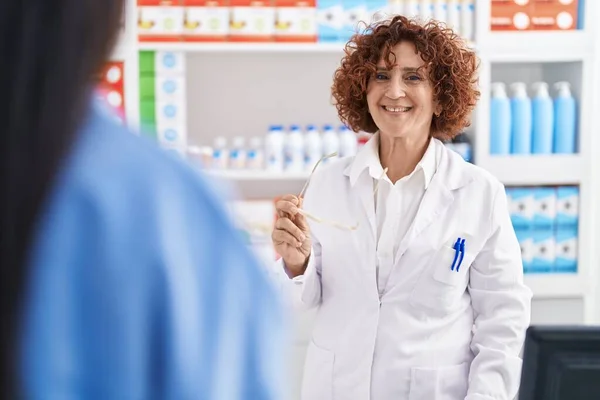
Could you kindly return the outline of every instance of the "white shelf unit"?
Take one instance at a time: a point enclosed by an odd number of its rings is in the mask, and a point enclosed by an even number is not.
[[[600,33],[596,21],[600,19],[600,1],[586,0],[584,30],[564,32],[490,32],[489,25],[491,0],[478,0],[476,4],[475,48],[480,59],[480,83],[482,96],[473,116],[474,155],[476,163],[489,171],[507,185],[580,185],[579,263],[577,274],[527,275],[526,281],[533,291],[536,299],[581,299],[585,323],[600,323],[600,301],[596,294],[600,289],[600,252],[593,246],[599,239],[600,214],[595,208],[600,202],[600,157],[594,155],[600,153],[600,125],[593,115],[600,107]],[[134,128],[139,125],[138,72],[138,50],[185,52],[187,61],[187,86],[188,112],[188,135],[190,144],[209,144],[217,134],[229,137],[242,134],[253,135],[262,134],[270,123],[287,124],[305,122],[318,124],[338,122],[335,110],[330,104],[329,91],[333,72],[343,52],[343,43],[199,43],[137,43],[135,0],[128,0],[127,35],[118,53],[126,56],[126,102],[129,119]],[[579,82],[576,88],[580,117],[580,153],[573,155],[491,157],[488,152],[489,136],[490,83],[496,73],[513,68],[530,68],[537,71],[539,76],[566,73]],[[247,171],[211,172],[213,177],[234,183],[245,198],[253,199],[300,191],[309,173],[275,174]]]
[[[255,43],[235,43],[231,42],[203,43],[190,43],[177,42],[173,43],[139,43],[139,50],[166,51],[193,53],[231,53],[235,54],[244,53],[330,53],[341,55],[344,47],[343,43],[279,43],[275,42]]]
[[[227,170],[225,171],[213,171],[209,172],[210,176],[233,183],[240,194],[247,200],[261,200],[267,198],[274,198],[283,194],[291,193],[298,194],[301,190],[310,175],[310,172],[287,173],[272,173],[264,171],[235,171]]]
[[[491,62],[557,62],[580,61],[593,52],[593,36],[587,31],[553,32],[495,32],[488,35],[481,35],[479,44],[480,56]]]
[[[483,157],[477,164],[490,172],[507,186],[563,185],[579,185],[584,182],[589,174],[584,158],[578,155],[544,155],[535,157],[527,156],[509,156]]]
[[[342,56],[344,49],[344,43],[310,43],[278,42],[250,43],[224,42],[208,43],[164,42],[166,43],[140,43],[138,46],[139,50],[163,51],[167,51],[191,53],[232,53],[236,54],[245,53],[316,53],[321,53],[334,54],[338,56]],[[471,47],[475,48],[475,44],[470,44]]]

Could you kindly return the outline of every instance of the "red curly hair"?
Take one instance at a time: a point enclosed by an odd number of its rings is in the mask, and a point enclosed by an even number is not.
[[[367,29],[364,33],[354,35],[345,46],[345,55],[342,59],[340,67],[335,71],[332,93],[339,117],[353,131],[377,132],[378,128],[369,113],[366,94],[368,82],[376,73],[376,65],[383,56],[389,69],[393,64],[390,55],[392,47],[404,40],[414,44],[418,53],[424,61],[433,87],[434,98],[440,106],[441,114],[433,116],[430,132],[432,136],[442,140],[447,140],[456,136],[466,127],[470,125],[470,115],[480,95],[477,86],[477,74],[478,61],[475,53],[466,46],[465,42],[450,29],[434,21],[422,24],[402,16],[396,16],[390,20],[377,23]]]

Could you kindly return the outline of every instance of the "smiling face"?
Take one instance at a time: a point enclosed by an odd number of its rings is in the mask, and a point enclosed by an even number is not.
[[[429,136],[431,124],[434,113],[439,111],[433,97],[433,88],[427,74],[424,61],[416,51],[414,44],[408,41],[403,41],[393,47],[391,52],[395,57],[395,63],[389,71],[383,58],[378,61],[376,74],[370,78],[367,88],[367,100],[369,111],[381,134],[393,138],[412,138],[417,139]]]

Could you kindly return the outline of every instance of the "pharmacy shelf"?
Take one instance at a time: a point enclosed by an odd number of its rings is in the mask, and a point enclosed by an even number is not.
[[[514,156],[492,156],[480,161],[476,164],[483,168],[500,180],[503,184],[511,186],[566,185],[578,185],[582,182],[585,172],[585,166],[583,158],[578,155],[542,155]],[[246,170],[215,170],[207,172],[214,177],[238,183],[261,185],[265,184],[274,185],[285,185],[291,181],[295,188],[299,182],[303,183],[309,176],[309,172],[277,172]]]
[[[525,274],[525,283],[532,291],[535,299],[539,299],[550,298],[554,299],[561,298],[582,298],[587,295],[590,283],[579,274],[555,273],[550,273],[546,274]]]
[[[166,42],[162,43],[148,42],[142,42],[137,45],[139,50],[152,51],[168,51],[194,53],[194,52],[205,53],[329,53],[342,55],[343,53],[345,42],[317,43],[274,42],[255,43],[243,42],[191,43],[193,42]],[[470,44],[470,48],[475,48],[475,44]]]
[[[234,195],[247,200],[257,200],[272,199],[279,196],[292,193],[299,193],[304,185],[309,176],[309,172],[302,172],[296,173],[288,172],[276,173],[265,171],[223,170],[221,171],[208,171],[209,176],[230,188]]]
[[[207,172],[214,177],[237,181],[266,181],[270,182],[287,181],[306,180],[309,176],[310,172],[273,172],[261,170],[214,170]]]
[[[556,185],[579,185],[583,181],[588,169],[583,157],[579,155],[530,155],[524,156],[512,155],[510,156],[489,156],[484,159],[476,160],[478,165],[485,169],[501,181],[504,185],[523,186]]]
[[[163,51],[213,53],[313,53],[337,53],[342,54],[345,43],[311,43],[267,42],[262,43],[234,42],[203,43],[181,42],[167,42],[163,43],[147,42],[138,43],[138,50],[157,51]]]
[[[480,55],[492,62],[564,62],[581,61],[589,58],[593,51],[593,37],[589,32],[578,30],[576,31],[542,32],[492,32],[480,38],[479,47]]]

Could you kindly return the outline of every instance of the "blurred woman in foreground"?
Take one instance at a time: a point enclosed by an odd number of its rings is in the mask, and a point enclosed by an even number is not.
[[[274,356],[280,353],[280,313],[273,291],[224,216],[221,205],[198,175],[180,162],[114,124],[106,112],[92,102],[93,76],[101,69],[115,42],[124,0],[23,0],[3,2],[0,11],[0,79],[2,131],[0,147],[2,206],[0,210],[0,252],[2,307],[1,398],[122,399],[280,399],[279,362]]]

